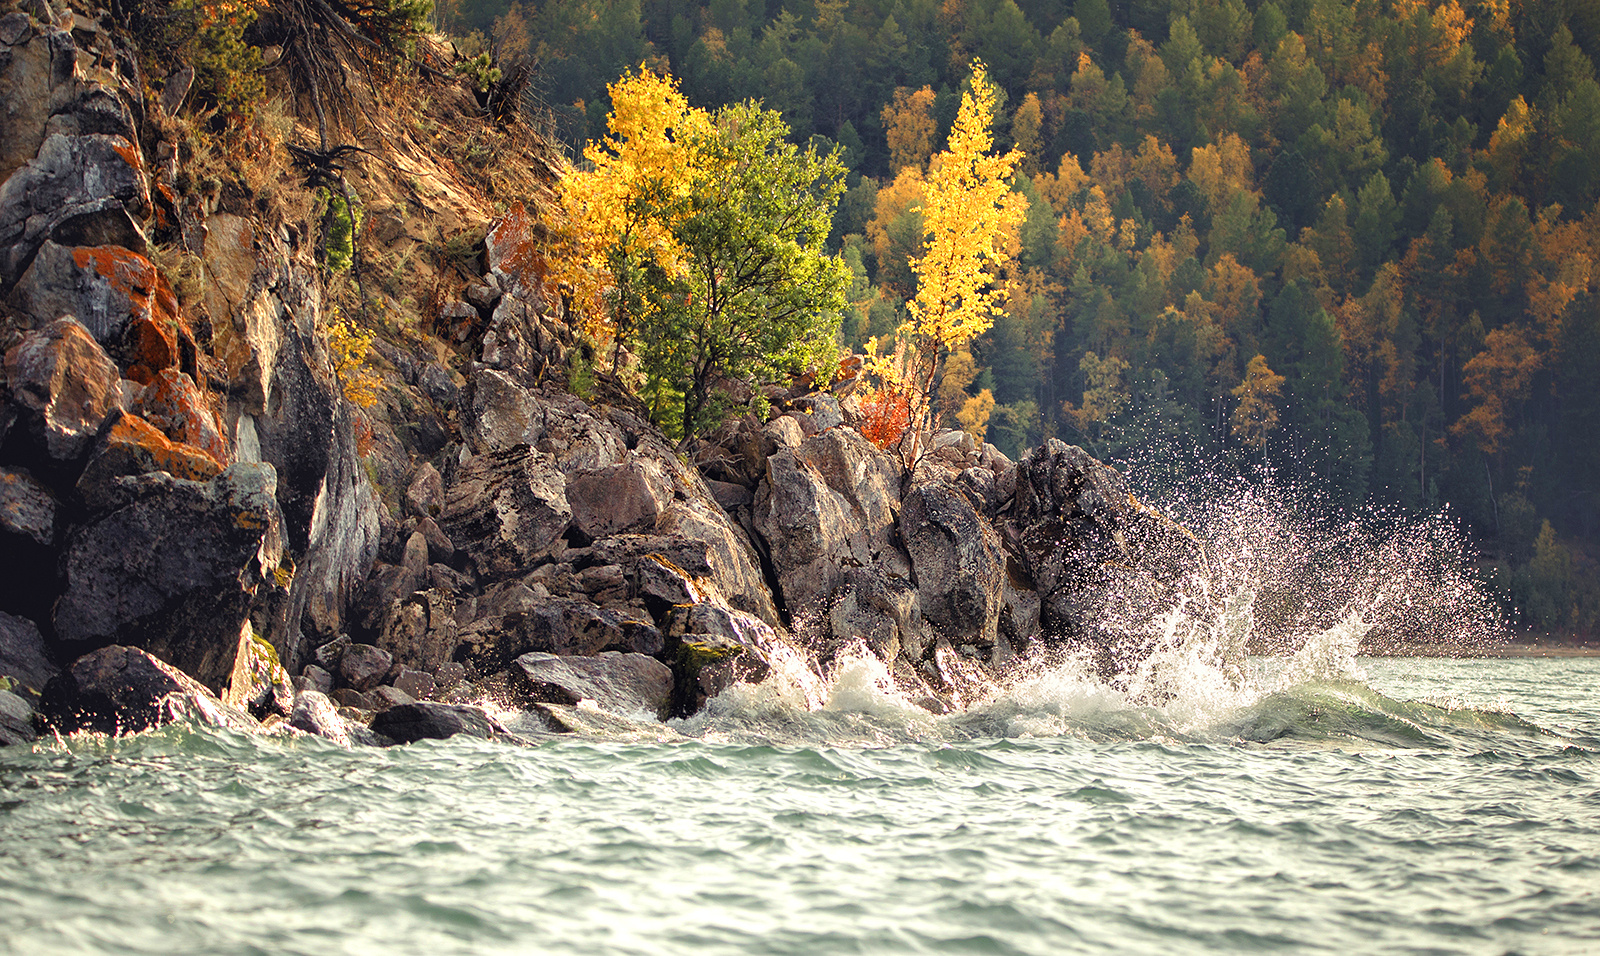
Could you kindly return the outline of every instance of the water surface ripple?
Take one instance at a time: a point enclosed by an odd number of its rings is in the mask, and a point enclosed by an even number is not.
[[[1593,715],[1600,661],[1367,661],[1365,678],[1311,681],[1207,710],[1119,703],[1081,684],[1034,685],[953,718],[920,717],[887,700],[808,711],[753,693],[647,739],[550,738],[530,749],[461,739],[382,750],[343,750],[316,738],[258,737],[177,727],[116,740],[90,737],[0,752],[0,951],[24,953],[229,954],[553,953],[632,954],[1486,953],[1600,953],[1600,721]]]

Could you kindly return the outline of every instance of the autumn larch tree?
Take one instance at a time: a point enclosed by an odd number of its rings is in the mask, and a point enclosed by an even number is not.
[[[947,148],[933,158],[922,192],[921,208],[924,234],[921,254],[910,263],[917,282],[917,294],[908,304],[911,317],[899,332],[893,375],[910,396],[913,435],[932,426],[931,396],[943,355],[990,328],[1005,293],[997,278],[1010,259],[1027,207],[1027,198],[1012,190],[1012,179],[1021,154],[1015,150],[993,155],[991,127],[999,100],[981,61],[974,61],[970,89],[964,93]]]

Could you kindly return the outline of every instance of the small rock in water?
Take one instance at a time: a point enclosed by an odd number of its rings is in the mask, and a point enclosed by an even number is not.
[[[424,701],[396,706],[382,712],[374,718],[371,728],[373,732],[386,736],[399,743],[409,743],[424,739],[444,739],[460,734],[491,740],[501,732],[495,723],[482,708],[463,704],[450,704]]]
[[[328,739],[347,747],[351,745],[351,738],[344,720],[338,714],[333,701],[323,693],[313,690],[306,690],[297,694],[288,722],[290,726],[301,731]]]
[[[670,706],[674,682],[672,671],[658,660],[643,654],[607,652],[592,657],[560,656],[532,651],[517,658],[513,675],[521,674],[522,689],[535,702],[571,705],[588,698],[608,712],[625,716],[643,712],[664,719]]]
[[[25,744],[34,740],[35,736],[32,723],[34,712],[25,700],[6,690],[0,690],[0,746]]]

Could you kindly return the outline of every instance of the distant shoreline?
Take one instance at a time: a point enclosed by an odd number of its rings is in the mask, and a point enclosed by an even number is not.
[[[1380,657],[1424,657],[1474,659],[1485,658],[1581,658],[1600,657],[1600,645],[1590,644],[1513,641],[1496,646],[1472,650],[1440,646],[1392,647],[1377,649],[1362,648],[1361,656]]]

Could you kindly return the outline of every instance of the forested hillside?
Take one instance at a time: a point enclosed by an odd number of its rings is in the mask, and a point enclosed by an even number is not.
[[[1600,616],[1600,440],[1600,301],[1594,296],[1600,240],[1600,90],[1593,63],[1600,40],[1600,3],[1430,0],[788,0],[549,0],[445,0],[436,7],[442,27],[506,63],[529,57],[554,128],[574,149],[604,131],[607,83],[641,62],[679,77],[691,103],[708,108],[754,96],[783,114],[798,137],[837,143],[852,174],[833,235],[854,273],[846,346],[893,334],[916,287],[906,261],[922,235],[916,201],[929,157],[944,144],[971,61],[981,58],[1004,93],[998,140],[1025,153],[1019,187],[1030,201],[1003,316],[948,371],[942,396],[987,412],[986,438],[1010,454],[1051,434],[1138,464],[1151,480],[1196,469],[1248,471],[1264,464],[1338,508],[1455,509],[1478,536],[1507,603],[1533,628],[1591,632]]]

